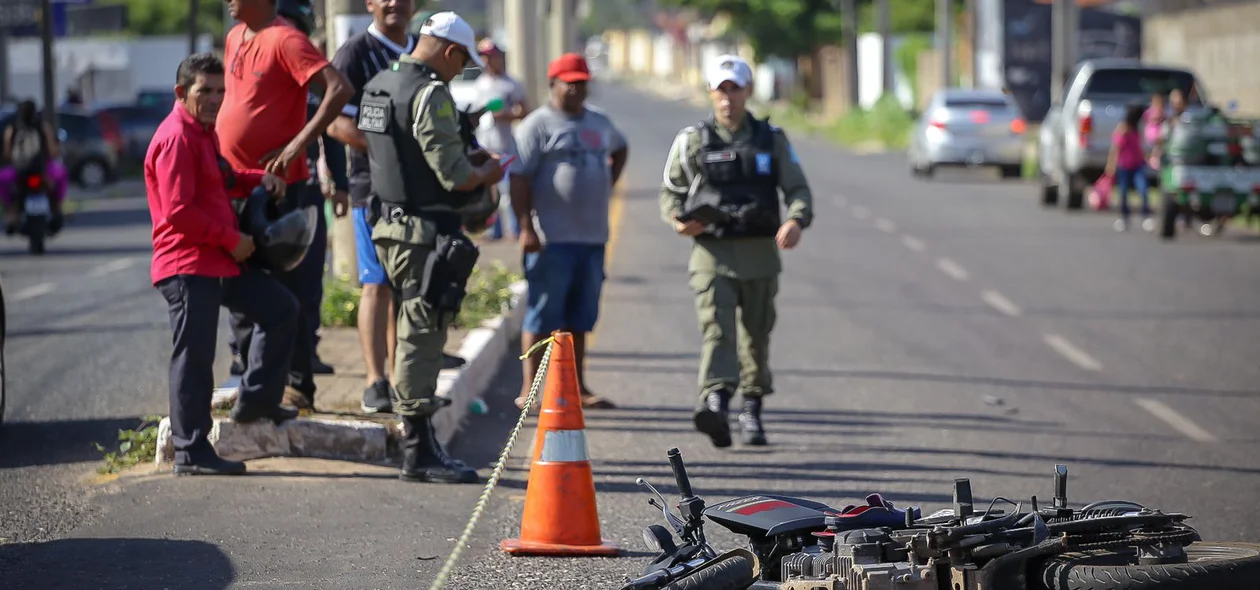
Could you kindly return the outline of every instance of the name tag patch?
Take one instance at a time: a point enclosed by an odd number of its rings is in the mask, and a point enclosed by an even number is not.
[[[767,175],[771,173],[771,154],[767,153],[758,153],[755,158],[756,162],[756,169],[758,174]]]
[[[365,101],[360,104],[358,123],[358,128],[364,132],[381,133],[385,133],[388,127],[388,122],[390,118],[390,105],[386,103],[369,102]]]
[[[730,162],[736,160],[736,152],[733,150],[724,150],[705,153],[704,162],[709,163]]]

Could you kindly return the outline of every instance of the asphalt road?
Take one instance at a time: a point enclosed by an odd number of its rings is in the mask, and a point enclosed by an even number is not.
[[[817,220],[796,251],[786,252],[772,356],[777,393],[768,402],[769,448],[715,450],[689,426],[700,338],[686,281],[688,243],[659,222],[656,196],[664,158],[675,130],[704,116],[698,108],[638,91],[607,88],[591,99],[623,125],[632,149],[601,321],[587,370],[593,388],[623,404],[621,409],[586,413],[602,533],[628,551],[622,558],[547,559],[506,557],[497,542],[518,534],[531,432],[526,430],[447,588],[610,588],[648,562],[640,542],[641,527],[660,520],[633,481],[641,475],[673,494],[665,451],[679,446],[688,462],[695,489],[712,501],[761,491],[794,494],[843,506],[872,492],[931,511],[949,505],[953,478],[970,476],[977,498],[1049,499],[1055,462],[1069,465],[1071,503],[1122,498],[1191,515],[1209,540],[1259,540],[1260,516],[1252,509],[1260,475],[1254,422],[1260,411],[1260,268],[1255,237],[1188,238],[1167,245],[1146,232],[1115,233],[1109,216],[1041,209],[1030,185],[953,174],[929,183],[912,180],[899,155],[855,156],[800,137],[793,138],[815,191]],[[25,479],[88,472],[90,451],[54,439],[34,440],[49,427],[17,424],[2,444],[0,490],[6,512],[0,535],[14,537],[12,506],[41,512],[18,519],[16,543],[0,546],[0,578],[71,587],[88,578],[107,587],[155,587],[191,580],[190,587],[417,588],[432,581],[482,492],[481,486],[448,487],[397,483],[389,469],[359,468],[353,473],[301,460],[258,463],[255,478],[218,480],[151,475],[79,492],[58,480],[28,485]],[[67,325],[71,334],[33,334],[10,342],[11,365],[36,367],[13,386],[18,420],[86,420],[83,432],[110,430],[117,420],[163,409],[165,317],[160,302],[135,266],[98,277],[93,286],[14,303],[15,331]],[[143,252],[144,232],[124,227],[99,233],[114,253],[50,257],[36,265],[14,254],[3,257],[6,293],[49,283],[89,282],[90,267]],[[477,419],[455,452],[481,466],[493,462],[506,436],[520,379],[517,362],[506,359],[486,417]],[[729,547],[736,539],[710,526],[714,541]]]

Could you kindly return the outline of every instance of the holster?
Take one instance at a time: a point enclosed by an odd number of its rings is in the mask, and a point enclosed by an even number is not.
[[[479,257],[479,247],[461,232],[438,233],[435,247],[425,260],[423,273],[419,284],[411,289],[405,289],[401,296],[403,300],[419,297],[437,316],[437,325],[445,325],[447,320],[457,315],[461,308],[466,292],[467,283]]]

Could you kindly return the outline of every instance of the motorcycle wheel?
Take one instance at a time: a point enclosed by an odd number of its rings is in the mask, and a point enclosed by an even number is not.
[[[753,561],[744,555],[733,555],[663,588],[661,590],[744,590],[756,580],[756,574]]]
[[[1254,589],[1260,574],[1260,545],[1248,543],[1201,542],[1184,547],[1188,562],[1150,565],[1139,565],[1136,550],[1102,550],[1066,553],[1052,557],[1042,566],[1039,578],[1044,588],[1051,590],[1120,590],[1157,588],[1161,590],[1233,590]]]

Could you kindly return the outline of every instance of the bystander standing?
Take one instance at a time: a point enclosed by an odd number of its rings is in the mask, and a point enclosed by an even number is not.
[[[277,14],[275,0],[228,0],[229,13],[240,22],[227,33],[224,53],[229,65],[219,133],[222,153],[234,167],[260,166],[284,179],[289,185],[280,207],[283,213],[307,206],[321,207],[323,199],[317,183],[313,182],[307,155],[308,147],[318,139],[354,93],[344,78],[295,26]],[[302,407],[313,407],[315,388],[313,373],[315,328],[309,318],[317,317],[324,271],[323,265],[326,237],[318,234],[310,249],[320,253],[306,257],[296,269],[275,275],[297,298],[302,310],[293,359],[291,383],[297,394],[289,398]],[[313,86],[322,87],[322,99],[313,116],[308,116],[308,98]],[[234,316],[233,329],[239,340],[249,329]]]
[[[518,159],[510,167],[511,201],[520,225],[520,238],[524,259],[524,272],[528,287],[528,301],[522,336],[522,350],[527,350],[557,329],[573,333],[575,358],[584,407],[613,408],[615,404],[591,392],[586,383],[584,368],[586,336],[596,325],[605,271],[605,248],[609,235],[609,205],[613,190],[627,162],[628,146],[624,135],[605,114],[585,103],[590,74],[586,60],[576,53],[566,53],[551,63],[548,69],[550,101],[528,114],[515,132]],[[530,354],[524,361],[524,384],[516,405],[523,407],[539,365],[539,357]]]
[[[474,87],[484,104],[496,99],[500,100],[503,106],[499,111],[483,114],[477,133],[477,140],[482,148],[497,154],[504,160],[517,154],[512,124],[529,115],[530,109],[524,86],[506,72],[506,59],[503,50],[490,38],[485,38],[478,44],[478,50],[487,66],[474,82]],[[498,213],[491,230],[491,239],[499,239],[505,236],[517,238],[519,234],[519,222],[513,213],[509,196],[510,190],[510,178],[505,178],[494,187],[499,197]]]
[[[279,423],[297,416],[297,412],[280,405],[298,321],[298,304],[294,297],[268,274],[241,264],[255,250],[252,238],[241,232],[230,199],[244,197],[261,183],[276,197],[284,195],[285,185],[281,178],[258,169],[233,169],[219,154],[215,125],[225,91],[223,63],[213,54],[197,54],[184,59],[177,71],[175,107],[157,129],[145,157],[144,176],[152,221],[153,256],[150,279],[168,303],[174,346],[170,362],[169,400],[176,474],[244,474],[245,464],[220,458],[207,438],[212,425],[211,400],[214,387],[213,372],[220,305],[240,313],[257,324],[253,337],[254,358],[262,361],[248,366],[232,417],[240,423],[268,419]]]

